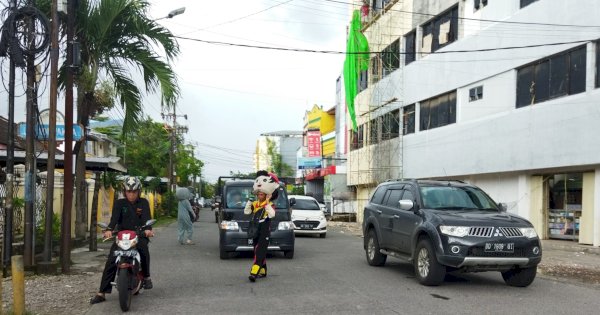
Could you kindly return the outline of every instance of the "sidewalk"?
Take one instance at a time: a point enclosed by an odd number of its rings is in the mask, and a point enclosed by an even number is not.
[[[573,241],[555,240],[542,240],[542,261],[538,268],[538,275],[543,277],[561,281],[590,285],[600,288],[600,247],[579,244]],[[343,233],[363,237],[362,228],[358,223],[352,222],[342,222],[328,221],[329,229]]]

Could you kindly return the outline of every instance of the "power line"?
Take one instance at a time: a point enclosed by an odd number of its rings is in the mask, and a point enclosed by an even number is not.
[[[371,54],[390,53],[388,52],[381,51],[375,52],[350,52],[327,50],[320,50],[297,48],[292,48],[276,47],[253,45],[207,40],[178,36],[174,36],[175,38],[217,45],[239,47],[261,49],[281,51],[303,52],[310,53],[333,54]],[[572,44],[585,43],[594,41],[597,39],[586,39],[588,40],[583,40],[564,42],[549,43],[529,45],[488,48],[468,50],[452,50],[429,52],[394,52],[402,55],[413,54],[426,54],[431,55],[438,54],[461,53],[481,52],[532,48]]]

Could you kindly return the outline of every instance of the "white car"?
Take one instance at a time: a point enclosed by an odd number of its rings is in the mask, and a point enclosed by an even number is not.
[[[289,198],[292,211],[292,220],[294,224],[294,230],[295,234],[311,234],[318,235],[322,238],[326,238],[327,226],[327,221],[323,212],[319,204],[315,198],[307,196],[295,195],[289,195],[288,198]]]

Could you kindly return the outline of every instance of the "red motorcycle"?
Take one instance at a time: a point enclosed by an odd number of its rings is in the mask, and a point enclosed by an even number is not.
[[[157,221],[153,219],[147,221],[145,225],[139,228],[135,231],[131,230],[122,230],[117,232],[116,243],[119,249],[115,251],[117,270],[115,285],[119,294],[119,300],[122,311],[126,312],[130,309],[132,295],[136,295],[140,292],[144,278],[141,269],[141,260],[140,255],[136,247],[139,238],[143,236],[144,228],[152,225]],[[109,226],[105,223],[97,223],[102,228],[106,230]]]

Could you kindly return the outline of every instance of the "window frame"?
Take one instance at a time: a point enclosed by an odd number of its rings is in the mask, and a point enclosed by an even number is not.
[[[404,37],[405,49],[404,59],[404,64],[407,65],[415,61],[416,61],[416,29],[415,29],[405,35]]]
[[[416,119],[416,104],[412,103],[414,104],[407,105],[403,107],[403,112],[402,116],[403,128],[402,126],[403,131],[403,135],[411,134],[415,133]]]
[[[458,40],[458,18],[459,16],[458,5],[455,5],[448,9],[421,25],[422,31],[422,40],[421,51],[425,53],[431,53],[449,45]],[[445,22],[449,22],[450,24],[448,28],[447,39],[444,43],[440,44],[439,40],[441,27]],[[428,49],[424,46],[426,43],[425,39],[427,35],[432,35],[431,41],[431,45]]]
[[[516,108],[524,107],[566,96],[584,93],[586,88],[587,49],[585,44],[544,58],[516,69],[517,73],[516,92]],[[574,64],[574,60],[580,61]]]
[[[446,93],[419,102],[420,112],[419,122],[420,121],[419,131],[424,131],[433,129],[456,123],[456,107],[457,105],[456,90]]]

